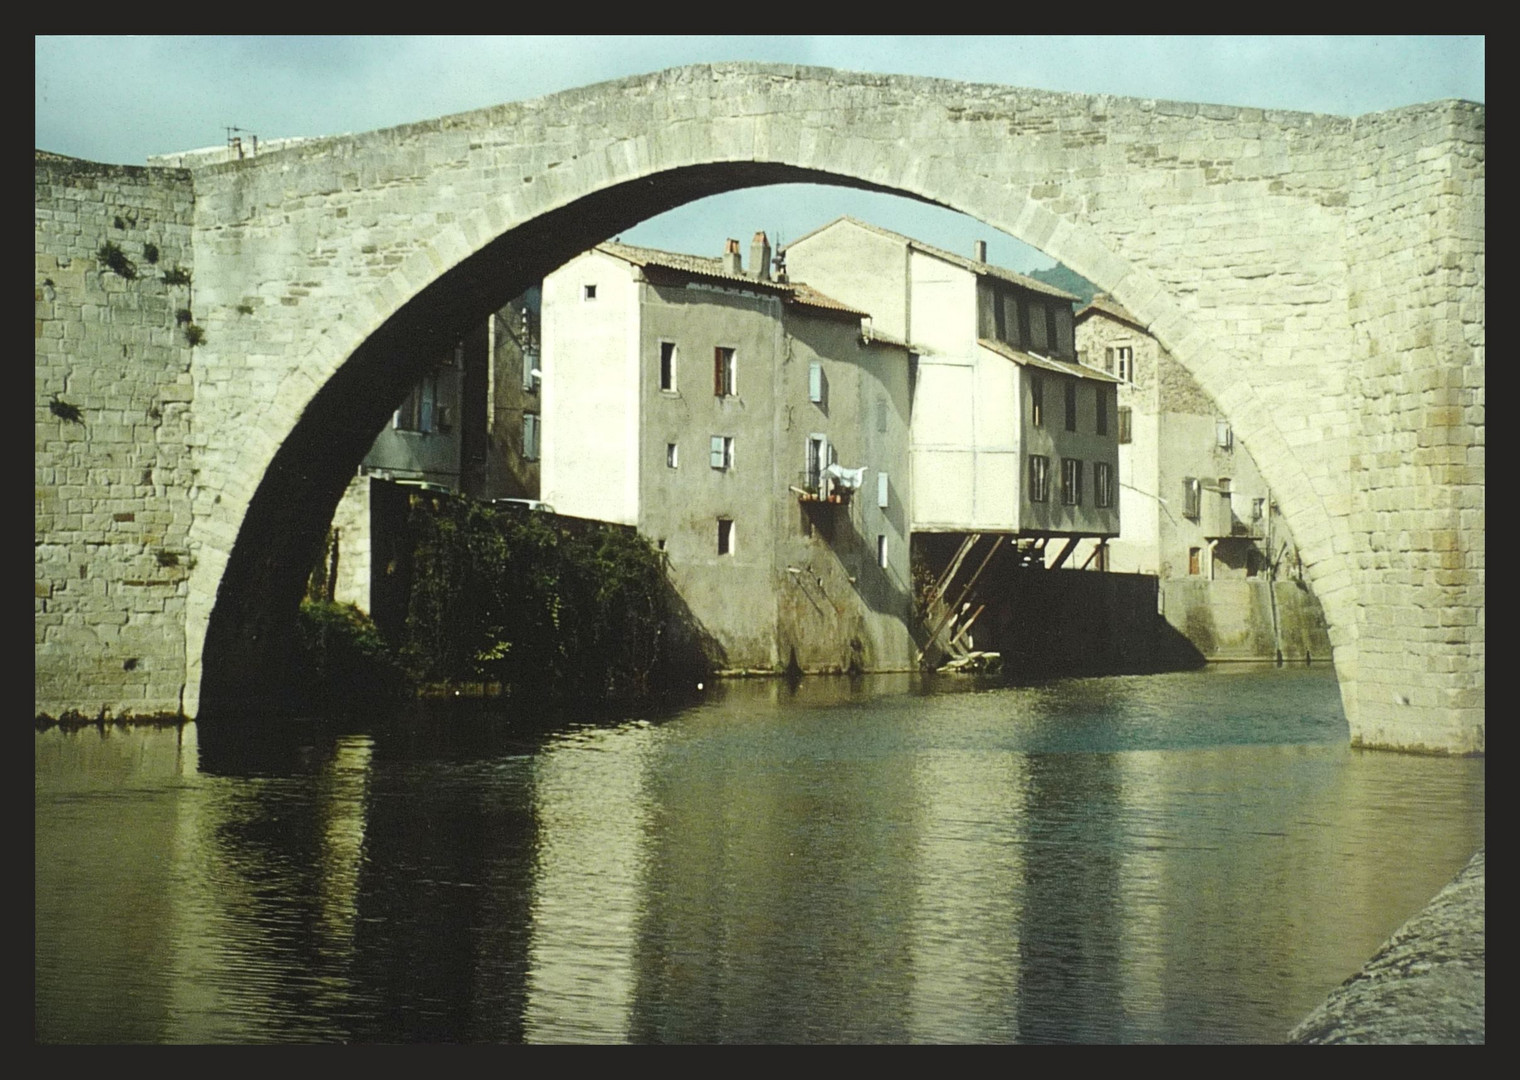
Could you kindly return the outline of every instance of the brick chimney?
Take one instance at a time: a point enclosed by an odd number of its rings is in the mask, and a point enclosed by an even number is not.
[[[742,275],[742,259],[738,239],[731,238],[726,240],[725,249],[721,264],[723,272],[734,275]]]
[[[974,257],[976,262],[981,263],[986,263],[987,259],[987,245],[985,240],[976,240],[974,243]]]
[[[762,281],[770,281],[770,270],[771,248],[766,234],[762,231],[757,231],[752,239],[750,264],[752,276]]]

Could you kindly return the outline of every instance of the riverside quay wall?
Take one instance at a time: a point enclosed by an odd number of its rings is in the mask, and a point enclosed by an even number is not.
[[[36,711],[234,713],[257,701],[282,671],[305,571],[358,460],[436,347],[581,251],[657,213],[724,190],[777,182],[827,182],[907,195],[963,211],[1046,252],[1112,294],[1195,377],[1260,466],[1300,547],[1305,577],[1324,609],[1353,740],[1364,745],[1465,753],[1484,752],[1484,106],[1450,100],[1354,118],[1044,91],[774,65],[726,64],[682,68],[383,131],[304,142],[232,161],[186,154],[183,169],[106,167],[39,154],[36,163]]]

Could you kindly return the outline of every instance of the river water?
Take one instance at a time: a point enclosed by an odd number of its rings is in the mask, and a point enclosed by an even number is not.
[[[722,682],[698,705],[633,719],[522,718],[462,700],[366,728],[284,728],[257,757],[207,753],[194,727],[49,729],[35,732],[35,1040],[46,1043],[485,1042],[1276,1042],[1460,869],[1485,839],[1485,762],[1352,751],[1331,669],[1222,666],[1197,672],[993,687],[963,678],[883,677]]]

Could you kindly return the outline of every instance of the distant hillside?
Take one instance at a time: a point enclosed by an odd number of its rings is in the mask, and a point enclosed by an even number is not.
[[[1060,263],[1049,269],[1031,271],[1027,276],[1079,296],[1083,305],[1089,304],[1097,290],[1095,285]]]

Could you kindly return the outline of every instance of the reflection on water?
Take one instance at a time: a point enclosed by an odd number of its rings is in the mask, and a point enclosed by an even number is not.
[[[266,740],[257,758],[202,753],[194,729],[53,729],[35,734],[35,1023],[39,1042],[516,1041],[1188,1042],[1277,1041],[1460,868],[1484,839],[1484,762],[1350,751],[1330,669],[1229,668],[1177,675],[1077,680],[1014,689],[904,678],[723,683],[704,703],[666,716],[597,726],[448,713],[352,731],[299,730]]]

